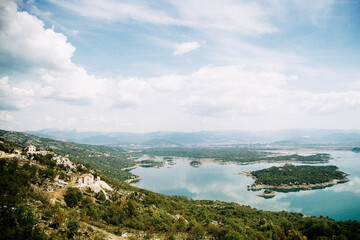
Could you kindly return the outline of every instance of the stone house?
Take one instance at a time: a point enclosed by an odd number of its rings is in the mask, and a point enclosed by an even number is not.
[[[29,145],[23,150],[27,151],[28,154],[32,154],[36,153],[36,147],[33,145]]]
[[[84,174],[80,176],[77,179],[78,183],[82,186],[91,186],[89,185],[93,184],[94,180],[94,176],[91,174]]]

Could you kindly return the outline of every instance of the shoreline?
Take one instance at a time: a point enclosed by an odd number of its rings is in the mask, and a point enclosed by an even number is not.
[[[266,185],[260,184],[262,185],[258,185],[254,183],[252,183],[248,186],[248,190],[252,190],[271,189],[282,189],[286,190],[297,189],[302,190],[300,189],[307,190],[311,190],[315,188],[324,188],[330,186],[335,185],[339,183],[344,183],[350,181],[349,179],[345,179],[341,180],[337,179],[334,179],[333,181],[315,184],[302,185],[298,185],[286,186],[288,185],[282,186]]]
[[[142,179],[140,177],[136,177],[134,178],[128,179],[123,182],[130,184],[131,186],[131,184],[135,185],[137,185],[132,182],[140,181]]]
[[[160,165],[155,165],[152,163],[138,163],[133,166],[120,169],[123,171],[127,171],[135,169],[139,167],[150,167],[159,168],[164,166],[164,164]]]
[[[136,164],[133,166],[120,169],[123,171],[128,171],[136,168],[140,166],[140,164]]]

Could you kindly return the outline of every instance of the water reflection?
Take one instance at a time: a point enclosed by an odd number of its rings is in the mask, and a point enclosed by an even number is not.
[[[260,198],[256,196],[257,192],[247,190],[247,186],[254,180],[242,174],[236,174],[245,170],[254,170],[283,165],[277,164],[266,163],[247,165],[223,165],[212,163],[204,164],[197,168],[190,166],[190,160],[182,158],[175,158],[176,165],[166,165],[161,168],[138,168],[131,171],[143,179],[137,184],[141,188],[168,195],[181,195],[196,199],[220,200],[230,202],[236,202],[245,205],[249,205],[255,208],[266,210],[300,212],[306,215],[327,216],[340,220],[360,220],[360,166],[359,155],[349,152],[338,152],[336,151],[331,153],[334,159],[329,163],[320,165],[336,165],[343,171],[351,174],[349,178],[351,181],[346,183],[337,185],[323,189],[292,192],[276,192],[276,197],[269,199]]]
[[[354,193],[358,195],[360,195],[360,178],[357,176],[355,176],[351,181],[346,184],[342,184],[334,186],[334,189],[333,187],[332,191],[337,192],[350,192]]]

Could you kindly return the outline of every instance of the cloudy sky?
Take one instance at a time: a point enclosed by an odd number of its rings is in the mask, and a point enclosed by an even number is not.
[[[74,129],[81,131],[113,131],[136,132],[163,131],[240,130],[266,130],[304,128],[360,129],[360,2],[356,0],[253,0],[101,0],[39,0],[18,1],[0,0],[0,128],[11,130],[35,130],[47,128]]]

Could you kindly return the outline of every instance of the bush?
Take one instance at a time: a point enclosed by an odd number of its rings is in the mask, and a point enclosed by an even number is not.
[[[205,234],[204,229],[201,225],[197,224],[191,228],[189,239],[194,240],[199,240],[204,239]]]
[[[224,240],[241,240],[242,238],[240,233],[232,231],[231,231],[225,235]]]
[[[22,207],[15,207],[8,209],[4,208],[0,208],[0,233],[1,231],[0,239],[20,239],[18,240],[24,239],[28,240],[37,239],[47,239],[47,238],[42,229],[37,226],[37,220],[34,213],[29,209],[25,207],[21,206]]]
[[[82,194],[80,190],[76,188],[68,188],[64,196],[64,199],[67,205],[67,206],[71,207],[75,207],[82,198]]]
[[[100,191],[96,196],[97,199],[102,202],[106,200],[106,197],[103,191]]]
[[[67,221],[67,233],[69,238],[73,238],[74,235],[76,235],[79,229],[79,225],[77,221],[71,218],[70,217]]]

